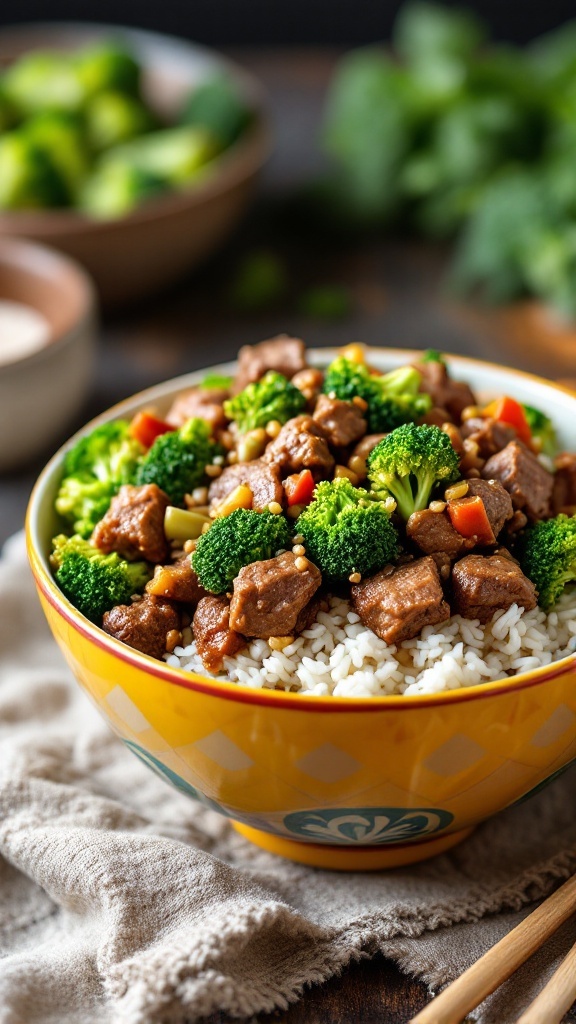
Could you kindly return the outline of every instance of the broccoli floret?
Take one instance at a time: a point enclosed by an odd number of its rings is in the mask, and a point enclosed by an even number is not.
[[[59,535],[54,539],[51,562],[55,570],[55,578],[64,594],[79,611],[95,623],[100,624],[103,614],[116,605],[128,603],[133,594],[142,592],[152,574],[146,562],[128,562],[116,553],[106,554],[78,535],[70,537]]]
[[[216,373],[210,373],[205,376],[199,386],[202,389],[210,390],[215,389],[229,390],[232,386],[234,382],[234,376],[223,375]]]
[[[446,365],[443,355],[439,351],[435,349],[427,349],[423,354],[419,361],[423,363],[433,362],[437,362]]]
[[[87,538],[108,509],[112,498],[122,485],[134,482],[138,460],[146,450],[129,433],[129,421],[119,420],[114,422],[102,424],[77,442],[65,456],[63,477],[55,504],[57,512],[72,525],[74,531],[82,537]]]
[[[540,451],[552,458],[557,454],[558,449],[558,445],[556,433],[554,426],[550,418],[541,411],[528,405],[523,405],[524,411],[533,439],[538,439],[540,442]]]
[[[191,418],[177,430],[164,433],[157,438],[148,452],[139,464],[136,475],[136,484],[140,485],[154,483],[167,494],[172,505],[182,505],[186,494],[206,482],[205,469],[222,450],[212,439],[210,426],[205,420],[198,418]]]
[[[99,42],[80,51],[73,59],[75,70],[86,96],[93,96],[106,90],[117,90],[127,94],[138,95],[140,89],[141,69],[134,57],[117,42]]]
[[[326,579],[334,582],[347,580],[354,573],[370,576],[398,555],[398,540],[396,531],[382,502],[371,497],[366,490],[354,487],[347,478],[338,478],[332,481],[320,483],[316,488],[313,500],[300,516],[297,523],[297,532],[303,536],[307,555],[321,570]]]
[[[367,366],[340,356],[327,368],[323,389],[326,394],[335,394],[338,399],[350,400],[357,396],[367,401],[368,408],[366,412],[368,433],[382,433],[390,431],[402,424],[420,419],[431,407],[431,397],[417,392],[421,382],[421,376],[414,367],[403,367],[382,376],[371,374]]]
[[[539,604],[546,611],[550,611],[561,597],[565,586],[576,581],[576,516],[570,517],[563,513],[554,518],[538,522],[527,529],[520,546],[520,560],[522,570],[535,586],[539,595]]]
[[[238,508],[228,516],[217,518],[209,530],[199,538],[192,560],[193,566],[203,587],[215,593],[221,593],[230,589],[235,578],[243,566],[272,557],[280,550],[290,548],[292,531],[283,515],[276,515],[268,511],[259,512]]]
[[[123,216],[149,200],[167,191],[168,186],[164,180],[156,175],[120,161],[112,161],[99,164],[95,171],[87,177],[77,199],[77,208],[90,216],[103,219]]]
[[[440,482],[449,483],[457,479],[459,472],[459,458],[451,444],[448,435],[435,426],[407,423],[397,428],[375,446],[368,458],[368,476],[374,493],[379,497],[383,498],[390,494],[396,499],[399,514],[406,520],[412,513],[423,509],[427,506],[434,487]]]
[[[264,426],[273,419],[283,423],[296,416],[305,408],[306,400],[302,392],[280,373],[270,370],[259,381],[248,384],[246,388],[233,398],[224,402],[224,411],[227,417],[235,421],[239,430],[243,434],[250,430]]]

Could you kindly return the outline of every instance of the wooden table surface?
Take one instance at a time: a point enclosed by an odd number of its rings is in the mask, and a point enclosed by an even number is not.
[[[407,241],[375,240],[343,246],[279,229],[277,211],[280,197],[322,167],[316,139],[321,116],[323,92],[335,60],[335,53],[281,51],[235,54],[238,59],[258,75],[269,89],[271,113],[275,124],[275,151],[263,176],[260,200],[224,252],[195,276],[169,293],[119,315],[104,317],[91,393],[77,425],[124,397],[164,379],[213,363],[233,358],[239,346],[284,331],[302,336],[310,346],[337,345],[355,340],[395,347],[430,348],[476,356],[549,376],[576,378],[576,338],[530,304],[513,311],[489,311],[467,306],[449,296],[444,286],[446,262],[445,253]],[[378,958],[347,969],[341,977],[309,991],[289,1012],[258,1016],[251,1024],[403,1024],[427,1002],[426,987],[403,976],[390,962]],[[274,310],[250,314],[233,312],[225,303],[226,290],[240,255],[262,247],[283,256],[293,285],[291,296]],[[354,305],[349,318],[328,324],[297,312],[294,297],[301,287],[341,283],[349,289]],[[25,506],[34,480],[49,451],[33,465],[0,480],[0,543],[23,525]],[[229,1024],[222,1015],[213,1015],[209,1024]],[[576,1024],[574,1009],[565,1019]]]

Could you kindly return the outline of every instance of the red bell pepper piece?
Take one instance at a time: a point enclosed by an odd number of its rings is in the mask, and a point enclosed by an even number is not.
[[[485,407],[484,411],[485,415],[492,417],[496,420],[511,426],[515,429],[519,439],[529,446],[532,442],[532,434],[523,407],[519,402],[508,396],[503,396]]]
[[[307,505],[311,502],[315,484],[311,471],[306,469],[298,473],[288,476],[283,482],[285,492],[288,506],[299,505]]]

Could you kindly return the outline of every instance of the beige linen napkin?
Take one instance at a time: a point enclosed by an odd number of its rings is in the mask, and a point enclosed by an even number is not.
[[[115,740],[72,679],[44,623],[26,565],[21,536],[10,541],[0,564],[0,1024],[144,1024],[148,1022],[193,1022],[217,1010],[243,1017],[289,1005],[307,984],[330,978],[352,960],[381,951],[436,990],[454,977],[519,920],[528,907],[576,869],[575,773],[571,770],[537,796],[479,828],[471,839],[449,854],[410,869],[366,875],[328,873],[285,862],[256,849],[236,835],[224,819],[169,788]],[[568,925],[522,973],[482,1007],[476,1018],[484,1024],[511,1023],[576,937],[574,925]]]

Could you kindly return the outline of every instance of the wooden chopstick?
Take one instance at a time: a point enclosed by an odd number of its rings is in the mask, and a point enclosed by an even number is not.
[[[576,997],[576,944],[574,944],[562,963],[539,994],[517,1021],[517,1024],[560,1024],[565,1014],[572,1005]]]
[[[576,911],[576,876],[572,876],[525,919],[497,943],[408,1023],[411,1024],[459,1024],[468,1013],[503,982],[544,943],[547,938]]]

